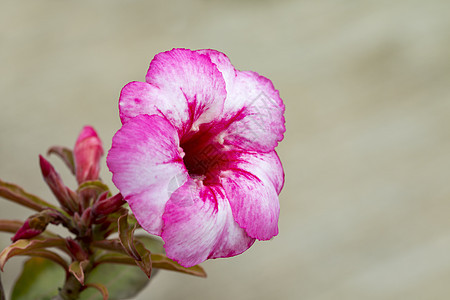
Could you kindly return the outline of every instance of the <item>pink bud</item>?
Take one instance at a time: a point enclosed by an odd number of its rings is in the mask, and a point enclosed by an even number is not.
[[[105,216],[114,212],[118,211],[122,206],[122,205],[126,203],[122,195],[120,193],[116,195],[107,199],[103,199],[96,202],[93,206],[92,211],[93,215],[100,217]]]
[[[46,228],[48,224],[52,224],[57,225],[65,221],[63,216],[55,210],[51,209],[45,209],[36,214],[30,216],[19,229],[18,229],[16,233],[11,239],[14,242],[20,239],[28,239],[38,235],[43,232]]]
[[[61,205],[66,211],[71,212],[78,210],[78,206],[73,198],[69,193],[69,189],[65,186],[61,178],[52,165],[44,158],[40,154],[40,165],[43,177],[46,182]]]
[[[27,219],[23,225],[18,230],[15,235],[11,238],[12,242],[15,242],[20,239],[28,239],[36,236],[43,232],[44,229],[45,231],[45,227],[37,229],[38,228],[31,228],[29,219]]]
[[[85,126],[80,133],[76,142],[74,149],[74,156],[76,173],[76,177],[79,184],[83,183],[85,181],[96,180],[99,178],[100,164],[100,159],[104,153],[101,141],[98,136],[95,130],[90,126]]]
[[[79,243],[74,240],[70,238],[67,238],[66,241],[66,246],[67,248],[70,252],[73,259],[79,261],[87,260],[89,257],[89,256],[82,248],[79,244]]]

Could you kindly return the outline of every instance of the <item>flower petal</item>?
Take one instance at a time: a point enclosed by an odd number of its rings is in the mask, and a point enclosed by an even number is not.
[[[282,99],[270,80],[253,72],[246,71],[244,72],[238,71],[232,88],[228,89],[227,98],[224,105],[223,113],[221,123],[227,123],[227,126],[221,134],[224,144],[233,146],[239,149],[266,152],[272,151],[283,138],[285,130],[285,123],[284,114],[285,108]]]
[[[169,95],[177,98],[165,99],[167,101],[173,101],[177,103],[183,100],[187,102],[187,109],[183,113],[187,114],[189,122],[185,123],[184,133],[187,133],[192,127],[195,131],[200,124],[209,122],[222,112],[224,101],[226,97],[226,93],[225,82],[222,74],[208,56],[186,49],[173,49],[173,50],[157,54],[152,61],[146,76],[146,82],[157,87],[163,91],[164,95]],[[177,110],[181,107],[177,105]],[[143,110],[142,113],[148,113]]]
[[[203,186],[200,180],[189,178],[187,182],[175,192],[167,203],[165,212],[163,216],[164,224],[162,235],[165,245],[167,256],[175,260],[183,266],[188,267],[198,264],[209,258],[229,257],[240,254],[249,248],[254,242],[238,224],[234,221],[231,210],[222,188],[218,186]]]
[[[232,90],[236,76],[236,70],[232,64],[227,56],[223,53],[215,50],[209,49],[202,49],[200,50],[196,50],[196,52],[208,56],[222,74],[225,81],[227,91]]]
[[[239,225],[246,230],[249,236],[262,240],[267,240],[278,234],[279,201],[278,194],[281,190],[284,182],[284,173],[278,157],[275,151],[268,153],[241,153],[234,160],[229,162],[227,167],[228,171],[222,171],[220,176],[223,187],[230,203],[234,218]]]
[[[108,154],[107,161],[108,166],[113,175],[113,181],[129,204],[139,223],[144,229],[153,234],[160,234],[162,226],[162,216],[165,205],[174,189],[170,186],[175,182],[182,185],[188,176],[180,153],[178,135],[174,127],[165,119],[156,115],[140,115],[126,122],[113,138],[112,146]]]
[[[162,116],[169,120],[179,131],[180,133],[183,132],[185,124],[189,123],[188,105],[181,90],[161,90],[160,88],[145,82],[130,82],[122,89],[119,102],[119,110],[122,123],[126,123],[130,119],[141,114],[153,115],[154,114]]]

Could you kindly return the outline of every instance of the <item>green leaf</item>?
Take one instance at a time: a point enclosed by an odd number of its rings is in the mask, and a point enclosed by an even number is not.
[[[149,282],[149,280],[145,274],[136,266],[117,264],[101,264],[94,268],[88,276],[86,281],[86,285],[93,284],[101,284],[109,291],[109,300],[129,299],[135,297]],[[79,300],[101,300],[105,298],[96,290],[93,288],[88,288],[80,294]]]
[[[11,300],[48,300],[57,295],[59,287],[63,285],[65,277],[65,271],[59,267],[56,263],[43,258],[34,257],[25,262],[23,270],[13,289]]]
[[[65,147],[58,146],[54,146],[50,148],[49,148],[46,155],[55,154],[60,157],[69,169],[71,173],[75,175],[75,166],[73,154],[72,150]]]
[[[38,197],[27,192],[20,187],[14,184],[5,182],[0,179],[0,197],[7,199],[37,211],[40,211],[45,209],[52,208],[60,211],[60,209]]]

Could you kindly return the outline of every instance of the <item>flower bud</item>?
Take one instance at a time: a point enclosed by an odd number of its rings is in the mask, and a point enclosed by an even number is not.
[[[105,216],[114,212],[118,211],[122,206],[122,205],[126,203],[122,195],[120,193],[110,198],[100,200],[95,203],[92,208],[92,214],[95,216],[100,217]]]
[[[70,252],[73,259],[79,261],[83,261],[88,259],[90,257],[89,256],[82,248],[79,243],[72,239],[68,238],[66,240],[66,246],[67,248]]]
[[[99,177],[100,163],[100,159],[104,153],[101,141],[98,136],[95,130],[90,126],[85,126],[80,133],[76,142],[74,149],[74,154],[76,177],[79,184],[80,184],[86,181],[97,180]]]
[[[69,212],[73,212],[78,210],[78,206],[73,198],[69,192],[69,190],[64,184],[61,178],[50,163],[44,158],[40,154],[40,165],[42,173],[44,179],[59,202],[64,209]]]
[[[28,218],[23,225],[18,230],[15,235],[11,238],[12,242],[15,242],[20,239],[29,239],[38,235],[43,232],[44,229],[45,231],[45,227],[40,229],[32,228],[30,225],[30,221]]]
[[[44,210],[36,214],[29,217],[24,223],[17,231],[16,234],[10,239],[14,242],[20,239],[29,239],[38,235],[44,231],[49,223],[55,224],[59,224],[61,221],[61,217],[59,213],[53,210],[49,209],[48,210]]]

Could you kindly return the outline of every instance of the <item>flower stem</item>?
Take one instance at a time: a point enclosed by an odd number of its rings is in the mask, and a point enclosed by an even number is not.
[[[60,290],[58,295],[52,298],[52,300],[75,300],[79,298],[79,295],[84,288],[84,287],[73,274],[69,273],[63,286]],[[93,268],[93,260],[91,259],[87,265],[83,269],[84,275],[85,281]],[[80,245],[86,253],[89,252],[90,242],[85,242],[81,241]]]
[[[79,295],[83,289],[83,285],[78,281],[74,275],[69,273],[69,275],[66,279],[66,281],[64,285],[60,290],[59,294],[56,296],[51,299],[53,300],[75,300],[79,298]],[[85,280],[86,279],[88,275],[93,268],[93,265],[91,261],[84,269]]]
[[[63,287],[58,295],[52,298],[52,300],[74,300],[78,299],[80,291],[82,286],[80,282],[71,274],[70,274],[65,283]]]

